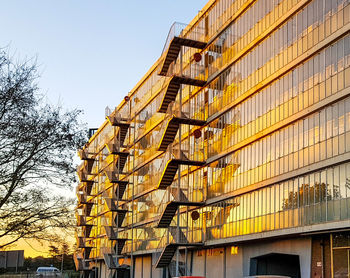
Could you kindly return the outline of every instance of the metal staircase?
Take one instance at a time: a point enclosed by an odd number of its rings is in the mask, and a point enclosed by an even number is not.
[[[170,187],[170,192],[174,200],[168,202],[165,207],[157,224],[157,228],[166,228],[170,226],[171,222],[177,211],[180,206],[192,206],[197,207],[201,206],[205,203],[204,202],[200,202],[190,201],[181,188],[175,187]]]
[[[117,255],[121,255],[122,253],[122,251],[124,247],[127,240],[128,239],[119,238],[117,240],[116,238],[116,243],[114,248]]]
[[[160,176],[155,176],[158,181],[157,189],[165,189],[173,183],[175,175],[180,165],[197,166],[202,166],[206,163],[203,161],[199,161],[191,160],[185,155],[184,151],[182,151],[177,148],[175,148],[171,145],[169,145],[165,154],[164,159],[160,167]]]
[[[119,209],[118,211],[117,209],[116,217],[114,219],[114,223],[118,226],[116,227],[121,227],[124,220],[127,212],[129,211],[127,210],[123,210]]]
[[[169,31],[168,36],[162,53],[166,52],[165,56],[162,62],[160,70],[158,74],[164,76],[167,74],[169,67],[172,62],[176,60],[180,52],[182,46],[185,46],[193,48],[202,49],[206,48],[207,43],[200,41],[200,36],[203,35],[192,31],[190,34],[193,37],[186,36],[186,28],[189,29],[187,25],[179,23],[174,23]]]
[[[125,242],[129,239],[119,237],[118,234],[114,231],[114,227],[112,226],[104,226],[105,232],[108,239],[116,242],[116,244],[114,246],[114,250],[116,255],[121,255],[122,253],[122,249],[124,248]]]
[[[90,216],[92,209],[92,208],[94,204],[92,203],[87,203],[83,205],[83,210],[85,211],[85,215],[88,216]]]
[[[92,238],[90,237],[91,233],[91,232],[93,225],[84,225],[83,228],[83,234],[85,238]]]
[[[160,132],[162,135],[160,142],[158,146],[158,151],[165,151],[169,144],[173,142],[181,124],[185,124],[197,126],[201,126],[205,125],[206,121],[191,118],[189,113],[182,112],[178,104],[173,101],[169,105],[167,109],[165,118],[160,130]]]
[[[83,149],[78,150],[78,156],[79,156],[81,160],[85,161],[89,161],[90,160],[94,161],[95,157],[95,153],[90,153],[88,149],[87,148],[83,148]]]
[[[112,171],[114,170],[105,170],[104,173],[107,178],[108,179],[110,183],[115,183],[117,184],[124,183],[127,181],[123,181],[119,179],[119,172],[116,170]]]
[[[163,100],[162,98],[161,104],[158,109],[157,112],[162,113],[166,113],[168,107],[171,102],[175,101],[177,95],[181,85],[183,84],[186,85],[190,85],[194,86],[203,87],[206,83],[206,81],[192,78],[184,76],[179,76],[173,75],[170,79],[164,90]]]
[[[77,248],[84,248],[86,243],[85,240],[85,238],[84,237],[76,236]]]
[[[123,196],[127,186],[128,182],[129,181],[119,181],[118,184],[117,188],[115,190],[115,195],[118,200],[122,200]]]
[[[118,156],[115,162],[115,166],[116,166],[120,173],[122,173],[124,167],[126,162],[129,155],[129,152],[125,150],[121,152],[121,148],[120,144],[109,142],[110,143],[106,143],[105,145],[110,154]]]
[[[119,127],[118,133],[114,136],[114,137],[118,139],[120,147],[121,146],[123,146],[128,130],[130,126],[130,123],[128,123],[128,119],[124,118],[119,114],[115,111],[108,116],[106,116],[106,117],[108,121],[112,126],[116,126]]]
[[[80,182],[87,182],[91,181],[90,175],[91,177],[92,173],[92,170],[94,162],[94,160],[86,160],[82,163],[83,164],[78,167],[77,172]]]
[[[91,251],[93,247],[89,246],[85,246],[82,248],[83,252],[83,258],[86,259],[84,260],[89,259]]]
[[[87,196],[91,196],[91,193],[94,181],[93,180],[89,180],[89,181],[82,182],[78,184],[77,190],[83,192]]]
[[[89,262],[84,259],[82,254],[79,252],[78,254],[77,252],[73,254],[73,258],[76,269],[76,270],[81,271],[90,271],[89,268]]]
[[[172,243],[167,245],[166,246],[161,253],[161,254],[155,266],[156,268],[160,268],[167,267],[170,263],[171,262],[174,255],[179,245],[180,244]]]
[[[204,244],[202,243],[195,243],[189,242],[186,236],[183,232],[181,227],[169,227],[167,232],[163,235],[163,237],[160,241],[160,244],[162,244],[164,240],[163,241],[164,236],[169,236],[169,233],[172,237],[172,241],[171,242],[166,244],[164,248],[162,248],[160,255],[157,260],[155,267],[158,268],[168,267],[171,262],[173,258],[175,253],[179,247],[190,247],[201,246]]]

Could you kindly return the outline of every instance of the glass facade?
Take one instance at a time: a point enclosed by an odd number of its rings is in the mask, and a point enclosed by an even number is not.
[[[173,244],[185,247],[228,240],[264,232],[278,231],[283,235],[293,228],[301,228],[323,223],[340,222],[350,218],[350,2],[346,0],[219,0],[210,2],[198,17],[187,26],[173,25],[161,57],[91,138],[81,152],[82,164],[78,170],[80,181],[77,191],[79,201],[77,209],[81,261],[102,260],[112,269],[112,261],[133,255],[159,253]],[[341,252],[334,246],[334,256]],[[161,254],[156,263],[161,266]]]

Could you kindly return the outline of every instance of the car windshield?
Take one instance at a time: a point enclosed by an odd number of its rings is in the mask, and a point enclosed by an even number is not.
[[[39,272],[52,272],[55,270],[51,268],[40,268],[36,271]]]

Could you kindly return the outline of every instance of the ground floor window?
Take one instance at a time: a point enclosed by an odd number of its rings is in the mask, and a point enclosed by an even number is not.
[[[350,278],[350,232],[346,232],[342,233],[332,234],[331,238],[332,246],[333,278]]]

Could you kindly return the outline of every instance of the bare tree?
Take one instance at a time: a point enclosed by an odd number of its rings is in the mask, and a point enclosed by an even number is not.
[[[81,125],[77,119],[81,111],[77,110],[63,111],[62,107],[46,104],[42,96],[40,96],[37,84],[38,76],[35,62],[27,61],[23,63],[14,63],[4,50],[0,52],[0,248],[10,245],[22,238],[32,238],[42,240],[52,240],[58,227],[64,229],[74,225],[74,219],[72,213],[73,200],[59,194],[59,188],[70,188],[75,180],[75,168],[73,162],[75,152],[86,140],[85,128]]]

